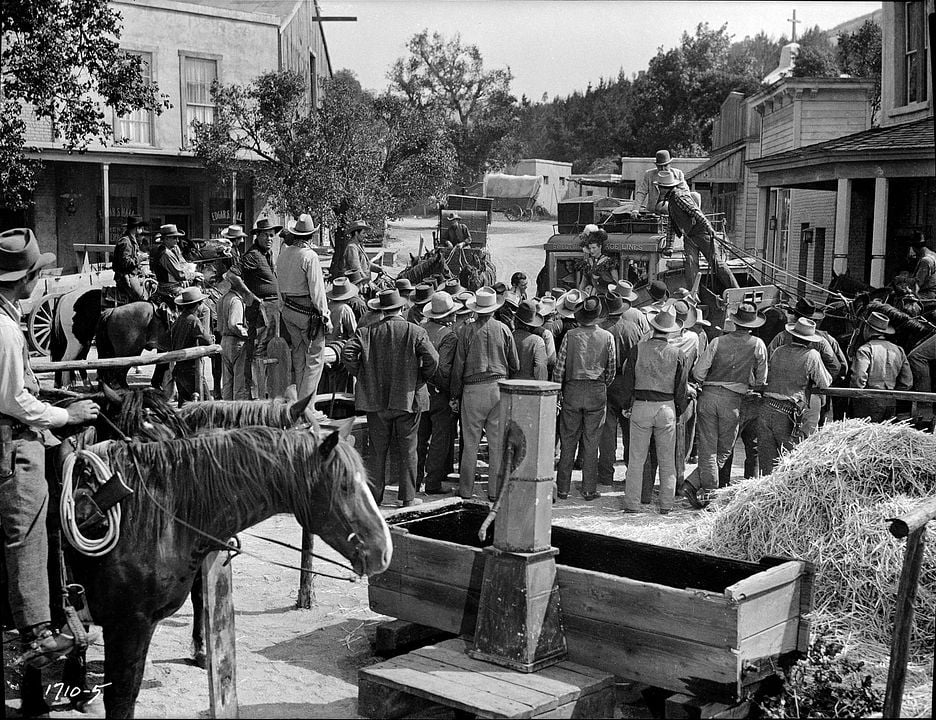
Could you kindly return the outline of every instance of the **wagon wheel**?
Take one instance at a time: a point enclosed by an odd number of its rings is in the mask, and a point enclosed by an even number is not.
[[[53,326],[55,307],[61,293],[45,295],[37,302],[28,315],[27,324],[27,338],[30,348],[47,356],[50,354],[50,343]]]
[[[505,218],[509,221],[517,221],[521,219],[524,211],[520,205],[512,205],[507,208],[504,211]]]
[[[533,208],[522,208],[521,211],[521,220],[525,222],[530,222],[533,218]]]

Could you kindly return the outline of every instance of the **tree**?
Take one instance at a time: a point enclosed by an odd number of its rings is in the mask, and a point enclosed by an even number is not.
[[[829,39],[828,33],[815,26],[803,33],[799,41],[800,48],[791,73],[792,77],[801,78],[835,77],[839,74],[835,51]]]
[[[873,113],[876,118],[880,108],[881,92],[882,44],[882,31],[880,25],[868,19],[864,24],[853,33],[844,33],[838,38],[837,57],[841,72],[856,77],[873,79],[875,87],[871,101]]]
[[[124,54],[120,49],[121,15],[104,0],[5,0],[0,7],[0,22],[2,82],[0,86],[0,202],[12,209],[29,207],[40,163],[25,158],[27,121],[31,118],[49,121],[56,141],[61,140],[65,150],[83,152],[92,141],[104,144],[115,142],[107,106],[119,115],[141,109],[159,112],[171,105],[154,84],[144,82],[140,57]]]
[[[339,73],[325,84],[321,107],[309,108],[303,78],[289,70],[265,73],[247,86],[214,84],[211,93],[217,109],[214,124],[196,124],[195,152],[211,174],[227,178],[233,170],[252,175],[257,190],[278,212],[295,216],[307,211],[334,227],[335,255],[333,270],[340,270],[345,242],[344,230],[353,219],[364,218],[381,228],[385,217],[406,207],[416,197],[441,194],[451,183],[455,163],[453,150],[442,128],[400,99],[386,95],[376,98],[362,90],[351,73]]]
[[[484,70],[482,55],[475,45],[463,45],[459,35],[447,40],[440,34],[423,30],[408,41],[409,56],[397,60],[388,74],[393,89],[400,93],[425,114],[443,120],[449,130],[458,158],[457,180],[462,186],[475,182],[485,171],[502,167],[516,159],[520,146],[514,134],[519,124],[519,110],[516,99],[510,92],[511,73],[509,68]]]

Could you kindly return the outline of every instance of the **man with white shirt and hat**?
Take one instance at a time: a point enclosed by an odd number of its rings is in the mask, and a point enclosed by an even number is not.
[[[658,214],[665,214],[666,208],[661,206],[660,195],[657,183],[661,173],[669,172],[689,191],[683,172],[677,168],[672,167],[672,160],[669,150],[664,149],[656,152],[655,159],[655,167],[644,172],[639,185],[635,192],[635,200],[640,211]]]

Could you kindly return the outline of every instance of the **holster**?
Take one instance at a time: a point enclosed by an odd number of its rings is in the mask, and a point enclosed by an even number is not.
[[[15,471],[15,449],[13,437],[13,425],[11,421],[7,419],[0,418],[0,480],[4,480],[12,477]]]
[[[309,316],[308,328],[309,338],[316,338],[321,333],[325,333],[325,323],[321,314],[313,311]]]

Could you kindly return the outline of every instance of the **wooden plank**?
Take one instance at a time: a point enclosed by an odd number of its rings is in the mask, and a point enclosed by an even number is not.
[[[573,608],[576,614],[617,625],[658,632],[665,635],[677,635],[685,639],[723,647],[737,647],[738,606],[728,602],[725,598],[708,593],[682,590],[559,565],[557,570],[562,606],[565,611]]]
[[[437,706],[434,702],[428,699],[385,684],[381,681],[370,678],[361,671],[358,678],[358,702],[357,713],[367,718],[397,718],[412,717],[418,712]]]
[[[415,648],[449,639],[452,635],[433,627],[413,622],[399,620],[394,620],[379,624],[376,629],[375,640],[375,653],[386,656],[408,651]]]
[[[235,625],[234,617],[232,571],[230,564],[226,562],[228,553],[212,552],[204,560],[201,568],[204,594],[203,603],[204,635],[207,654],[207,669],[211,718],[237,718],[239,714],[236,686]]]
[[[708,701],[704,699],[684,694],[675,694],[665,699],[665,717],[669,720],[690,720],[714,718],[747,718],[750,712],[750,706],[748,701],[732,704]]]
[[[187,348],[157,354],[86,360],[78,360],[54,362],[35,359],[30,359],[30,366],[34,373],[52,372],[70,370],[84,370],[108,368],[117,368],[173,362],[195,359],[220,354],[221,350],[221,345],[212,345]]]
[[[793,581],[805,572],[807,565],[804,561],[790,561],[770,568],[742,580],[726,588],[725,593],[726,597],[737,602],[743,602],[764,593],[772,591],[777,587]]]
[[[686,692],[716,699],[734,699],[737,695],[740,666],[737,654],[730,649],[716,647],[596,621],[573,614],[575,609],[564,608],[564,625],[570,660],[612,673],[628,679],[677,692]]]
[[[461,669],[450,670],[438,663],[409,655],[405,655],[359,671],[359,679],[363,676],[374,682],[406,692],[452,708],[487,717],[508,717],[531,718],[534,710],[531,706],[491,692],[490,679],[477,677]]]
[[[874,398],[926,402],[936,402],[936,393],[859,388],[816,388],[812,390],[817,394],[826,395],[834,397],[859,398],[870,399]]]
[[[575,718],[615,718],[615,697],[613,688],[601,688],[595,691],[587,693],[581,697],[546,712],[534,715],[534,718],[552,718],[556,719]]]
[[[802,602],[802,594],[804,590],[803,575],[793,581],[776,587],[771,590],[737,604],[737,642],[742,642],[744,638],[754,635],[790,618],[800,617]]]
[[[742,662],[780,655],[797,649],[800,626],[800,617],[795,617],[742,640],[739,650],[739,655]]]
[[[368,589],[370,609],[374,612],[413,622],[431,622],[434,628],[457,635],[473,635],[478,596],[474,595],[474,613],[468,615],[459,607],[453,608],[430,599],[388,590],[370,584]]]

